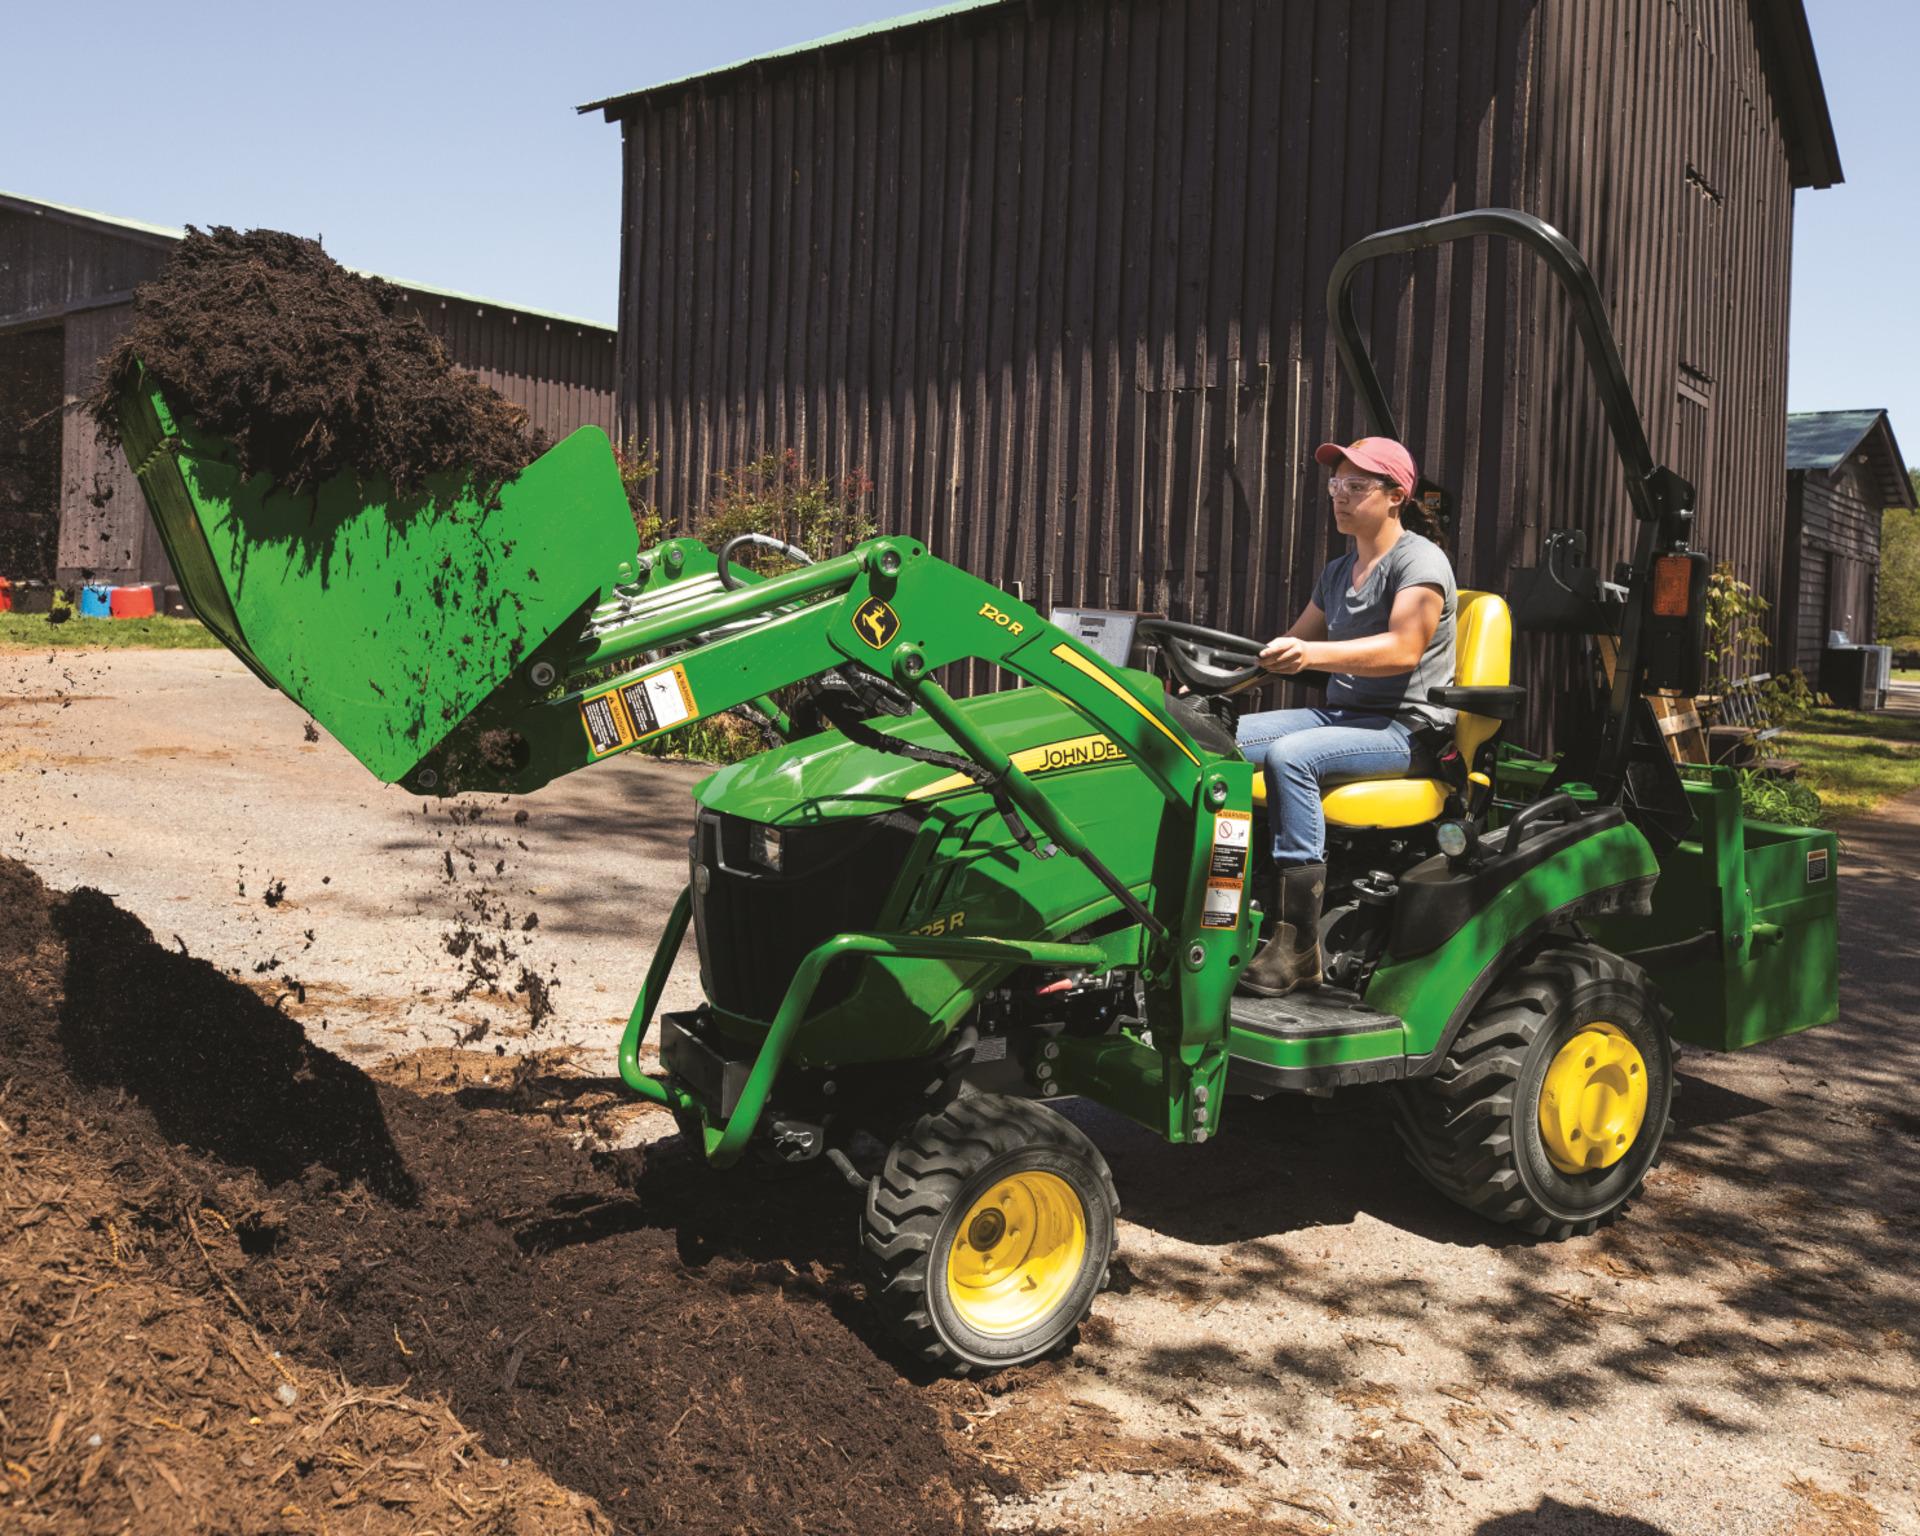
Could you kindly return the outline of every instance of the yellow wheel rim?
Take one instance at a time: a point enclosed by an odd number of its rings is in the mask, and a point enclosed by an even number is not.
[[[957,1317],[977,1333],[998,1336],[1019,1334],[1040,1322],[1063,1301],[1081,1272],[1087,1249],[1087,1217],[1079,1196],[1066,1180],[1049,1172],[1029,1171],[1008,1176],[992,1185],[974,1202],[960,1222],[947,1258],[947,1293]]]
[[[1613,1025],[1595,1021],[1560,1047],[1542,1082],[1538,1113],[1541,1135],[1549,1160],[1563,1173],[1576,1174],[1607,1168],[1623,1158],[1639,1134],[1646,1113],[1648,1090],[1645,1061],[1634,1043]]]

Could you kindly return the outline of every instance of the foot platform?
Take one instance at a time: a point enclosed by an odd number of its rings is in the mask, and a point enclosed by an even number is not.
[[[1401,1018],[1371,1008],[1354,993],[1324,986],[1275,998],[1235,996],[1230,1003],[1229,1091],[1263,1097],[1277,1091],[1302,1091],[1401,1079],[1407,1068]]]

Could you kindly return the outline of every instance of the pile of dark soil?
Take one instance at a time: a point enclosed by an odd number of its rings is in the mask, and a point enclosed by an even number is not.
[[[419,492],[429,476],[459,469],[484,500],[538,456],[545,444],[528,430],[526,413],[454,364],[396,287],[342,268],[315,241],[280,232],[190,229],[159,276],[136,289],[133,330],[103,361],[100,381],[89,403],[104,436],[118,440],[117,397],[142,364],[175,411],[233,443],[240,469],[299,492],[339,475],[388,480],[403,497]]]
[[[92,889],[54,898],[21,864],[0,860],[0,1247],[0,1294],[26,1298],[0,1334],[0,1510],[42,1521],[51,1510],[90,1528],[166,1529],[176,1500],[223,1528],[308,1530],[396,1511],[408,1529],[582,1529],[594,1510],[553,1490],[585,1495],[623,1531],[958,1532],[977,1526],[971,1495],[990,1479],[956,1441],[940,1395],[912,1385],[843,1320],[854,1300],[816,1245],[822,1214],[790,1190],[712,1192],[703,1172],[669,1152],[649,1168],[573,1150],[541,1126],[504,1111],[381,1085],[306,1041],[299,1027],[206,963],[157,943],[139,922]],[[544,1477],[555,1520],[531,1525],[456,1513],[463,1500],[484,1515],[532,1495],[492,1458]],[[442,1400],[459,1424],[437,1426],[420,1400]]]

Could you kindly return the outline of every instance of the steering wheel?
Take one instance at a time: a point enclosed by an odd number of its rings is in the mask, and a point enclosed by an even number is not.
[[[1140,618],[1136,625],[1136,635],[1160,640],[1171,670],[1192,694],[1220,695],[1235,692],[1266,676],[1257,659],[1266,642],[1165,618]]]

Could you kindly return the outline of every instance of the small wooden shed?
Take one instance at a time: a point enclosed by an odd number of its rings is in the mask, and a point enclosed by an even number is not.
[[[158,272],[184,232],[0,192],[0,576],[20,580],[171,582],[166,555],[122,455],[101,445],[78,403],[91,388],[99,361],[131,324],[133,289]],[[557,438],[587,423],[612,428],[615,331],[585,320],[391,278],[455,360],[529,412],[534,426]]]
[[[1884,408],[1790,414],[1787,420],[1787,507],[1777,657],[1783,667],[1798,666],[1809,679],[1816,678],[1830,632],[1843,631],[1852,643],[1872,643],[1877,635],[1876,593],[1883,509],[1908,505],[1914,499],[1904,460]]]

